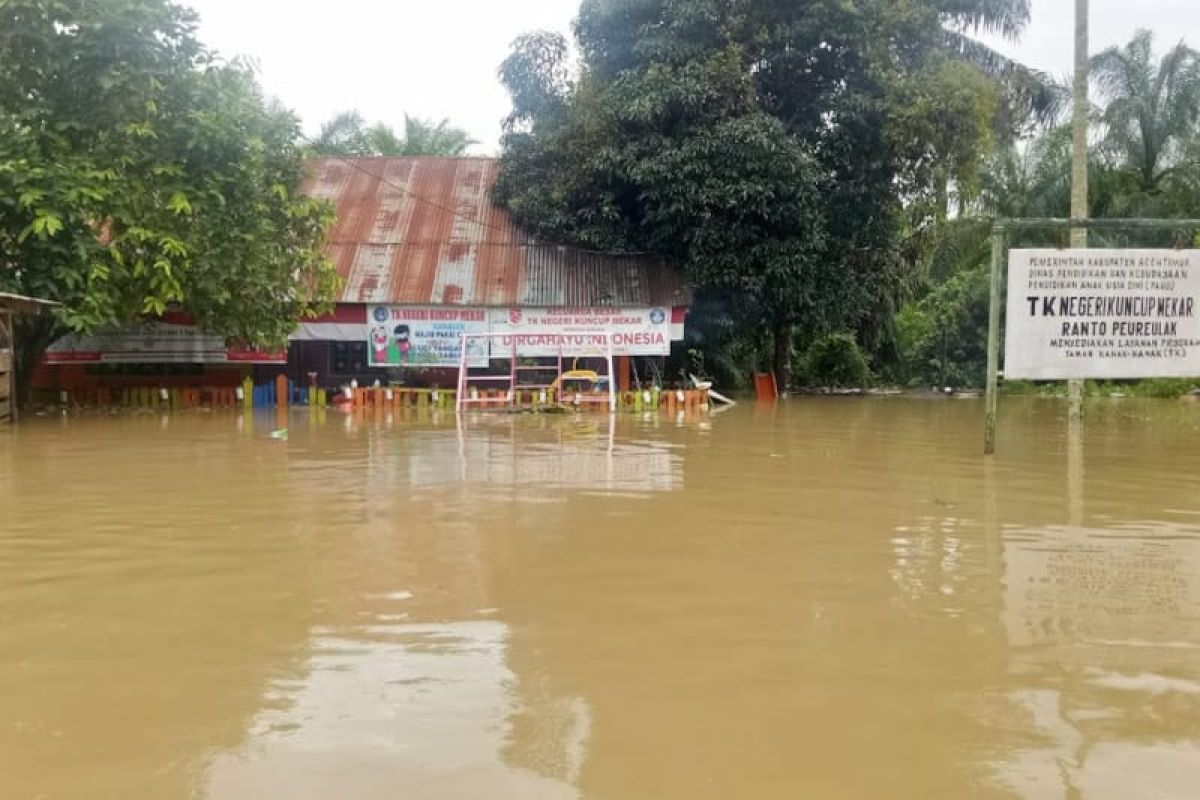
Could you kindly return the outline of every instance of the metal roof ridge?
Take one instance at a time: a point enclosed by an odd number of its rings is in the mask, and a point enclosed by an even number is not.
[[[627,251],[597,250],[567,243],[516,241],[507,240],[495,241],[487,239],[475,240],[467,242],[452,242],[439,238],[417,239],[378,239],[330,238],[326,240],[326,245],[358,246],[363,245],[382,245],[402,247],[415,246],[464,246],[487,245],[491,247],[532,248],[549,248],[570,250],[580,253],[611,258],[652,258],[667,261],[665,257],[650,251]],[[523,231],[518,224],[517,229]]]

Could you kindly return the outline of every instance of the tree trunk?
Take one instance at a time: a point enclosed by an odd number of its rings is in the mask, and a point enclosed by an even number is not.
[[[792,335],[792,325],[788,323],[778,323],[773,330],[773,371],[777,385],[778,392],[781,397],[786,397],[788,393],[791,375]]]

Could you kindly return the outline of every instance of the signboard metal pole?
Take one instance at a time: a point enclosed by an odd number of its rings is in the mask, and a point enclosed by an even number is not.
[[[985,402],[985,434],[984,451],[985,455],[993,455],[995,450],[999,360],[1000,308],[1003,262],[1006,237],[1006,229],[1003,223],[997,222],[993,227],[990,278],[990,285]]]

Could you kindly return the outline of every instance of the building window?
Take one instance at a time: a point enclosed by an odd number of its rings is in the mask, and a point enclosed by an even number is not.
[[[341,375],[358,373],[367,370],[367,342],[334,342],[332,352],[332,373]]]

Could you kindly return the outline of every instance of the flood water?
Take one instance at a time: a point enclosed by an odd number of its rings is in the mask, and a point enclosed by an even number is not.
[[[1069,447],[1064,406],[1055,400],[1002,400],[998,457],[981,458],[982,410],[978,400],[796,399],[772,409],[743,405],[703,423],[626,418],[516,417],[361,419],[292,412],[286,441],[269,437],[278,420],[222,414],[30,420],[0,435],[0,798],[210,799],[559,798],[1196,798],[1200,787],[1200,405],[1171,401],[1101,401],[1088,407],[1081,448]]]

